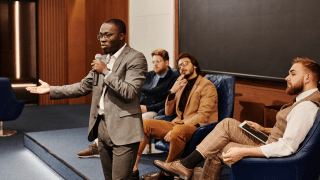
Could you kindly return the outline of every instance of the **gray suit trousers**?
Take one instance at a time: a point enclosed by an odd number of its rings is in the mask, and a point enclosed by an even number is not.
[[[104,116],[99,115],[97,120],[100,120],[98,130],[98,147],[102,166],[105,179],[108,180],[130,180],[132,175],[133,169],[136,159],[139,147],[140,142],[120,146],[116,145],[112,142],[108,133]]]

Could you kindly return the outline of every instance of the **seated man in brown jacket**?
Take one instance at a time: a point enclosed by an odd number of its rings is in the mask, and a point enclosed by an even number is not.
[[[320,67],[316,62],[305,57],[298,57],[293,60],[293,64],[286,79],[287,83],[287,88],[286,93],[290,95],[297,95],[294,103],[284,105],[278,113],[276,117],[276,123],[273,128],[265,128],[254,122],[247,121],[251,128],[259,130],[269,135],[269,137],[266,145],[239,127],[240,121],[229,118],[222,120],[207,136],[187,158],[169,163],[165,163],[157,160],[153,162],[155,165],[169,174],[178,176],[184,179],[191,179],[195,168],[197,164],[206,159],[200,179],[218,180],[224,163],[229,166],[247,156],[266,157],[281,157],[290,155],[297,151],[301,142],[303,141],[313,125],[319,109],[320,103],[320,93],[317,87],[319,81]]]
[[[150,135],[158,139],[163,139],[170,143],[170,150],[166,162],[171,162],[180,158],[186,144],[191,138],[198,127],[210,123],[217,122],[218,118],[218,111],[217,107],[218,101],[216,88],[213,83],[205,78],[201,74],[201,70],[197,61],[191,54],[185,53],[181,53],[177,61],[177,67],[181,75],[176,81],[171,89],[166,101],[165,108],[165,115],[170,116],[177,114],[177,117],[171,122],[161,120],[147,119],[143,121],[143,125],[145,137],[145,140],[140,143],[137,159],[133,171],[133,178],[138,178],[138,171],[137,166],[143,151],[149,139]],[[160,179],[169,178],[161,171],[158,172],[142,176],[142,179]]]

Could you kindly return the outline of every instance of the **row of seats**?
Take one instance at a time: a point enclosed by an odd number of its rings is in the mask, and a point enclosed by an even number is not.
[[[277,179],[286,180],[306,180],[313,179],[318,180],[320,172],[320,114],[319,112],[313,125],[306,138],[295,153],[287,157],[267,158],[246,157],[231,166],[230,176],[230,180],[258,180],[256,179],[273,180]],[[218,122],[205,125],[198,128],[190,141],[185,148],[182,157],[188,156],[191,152],[195,150],[197,145],[212,131],[219,122],[225,118],[233,118],[235,89],[235,79],[233,75],[217,74],[207,74],[205,77],[215,85],[218,93],[218,114],[219,112]],[[170,144],[162,140],[158,140],[155,145],[155,148],[162,151],[169,152]],[[154,119],[158,119],[170,121],[176,118],[164,115],[164,109],[162,109]]]

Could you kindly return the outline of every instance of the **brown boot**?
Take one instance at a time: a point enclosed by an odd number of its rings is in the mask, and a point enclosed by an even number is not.
[[[154,163],[154,165],[158,167],[158,168],[166,173],[167,173],[173,176],[177,176],[181,179],[187,180],[191,180],[193,173],[194,170],[193,169],[189,169],[183,166],[180,162],[180,160],[175,161],[168,163],[163,162],[158,160],[155,160]]]
[[[85,158],[96,157],[100,157],[97,145],[95,144],[97,143],[93,143],[90,147],[89,145],[89,148],[83,151],[78,152],[77,155],[81,158]]]

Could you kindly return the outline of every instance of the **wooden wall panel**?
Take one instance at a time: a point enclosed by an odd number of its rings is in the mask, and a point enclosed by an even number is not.
[[[71,84],[79,82],[87,75],[86,68],[89,65],[86,62],[85,30],[86,23],[85,18],[85,0],[67,0],[66,3],[67,14],[68,46],[68,84]],[[81,97],[77,98],[68,98],[68,104],[76,104],[85,103],[85,97]]]
[[[112,18],[118,18],[123,20],[127,26],[127,31],[129,30],[129,4],[128,0],[97,0],[93,1],[89,0],[38,0],[38,7],[38,70],[40,79],[50,84],[59,86],[79,82],[82,78],[86,76],[91,69],[91,63],[97,53],[103,54],[100,44],[95,35],[99,32],[100,27],[105,20]],[[39,105],[84,103],[91,104],[91,94],[87,96],[75,99],[55,100],[50,100],[48,95],[43,95],[39,96]],[[127,32],[126,43],[128,43],[128,37],[129,33]]]
[[[38,3],[38,67],[39,79],[49,83],[51,85],[62,85],[67,84],[67,48],[66,25],[65,0],[39,0]],[[66,99],[62,100],[50,100],[48,95],[39,95],[39,105],[62,104],[68,103]]]
[[[287,104],[292,102],[295,96],[290,96],[285,93],[286,86],[286,82],[278,82],[272,81],[260,80],[241,78],[236,78],[235,96],[234,113],[234,118],[241,121],[248,120],[256,122],[263,126],[264,125],[263,116],[264,118],[263,109],[264,106],[279,105]]]
[[[94,1],[86,1],[85,20],[86,18],[86,31],[85,35],[86,39],[86,62],[87,66],[86,67],[86,72],[89,72],[91,69],[90,63],[91,63],[97,53],[104,54],[100,46],[100,42],[96,38],[96,34],[98,34],[101,26],[103,23],[105,21],[112,18],[117,18],[123,20],[127,27],[126,41],[128,44],[129,26],[129,4],[128,0],[96,0]],[[92,96],[90,94],[86,96],[86,104],[91,104],[91,100]]]
[[[174,47],[174,60],[178,59],[179,55],[179,0],[175,0],[175,23],[174,28],[175,26],[175,30],[174,33],[175,31],[174,37],[175,35],[174,44],[175,42]],[[174,63],[174,67],[176,68],[176,63]]]

